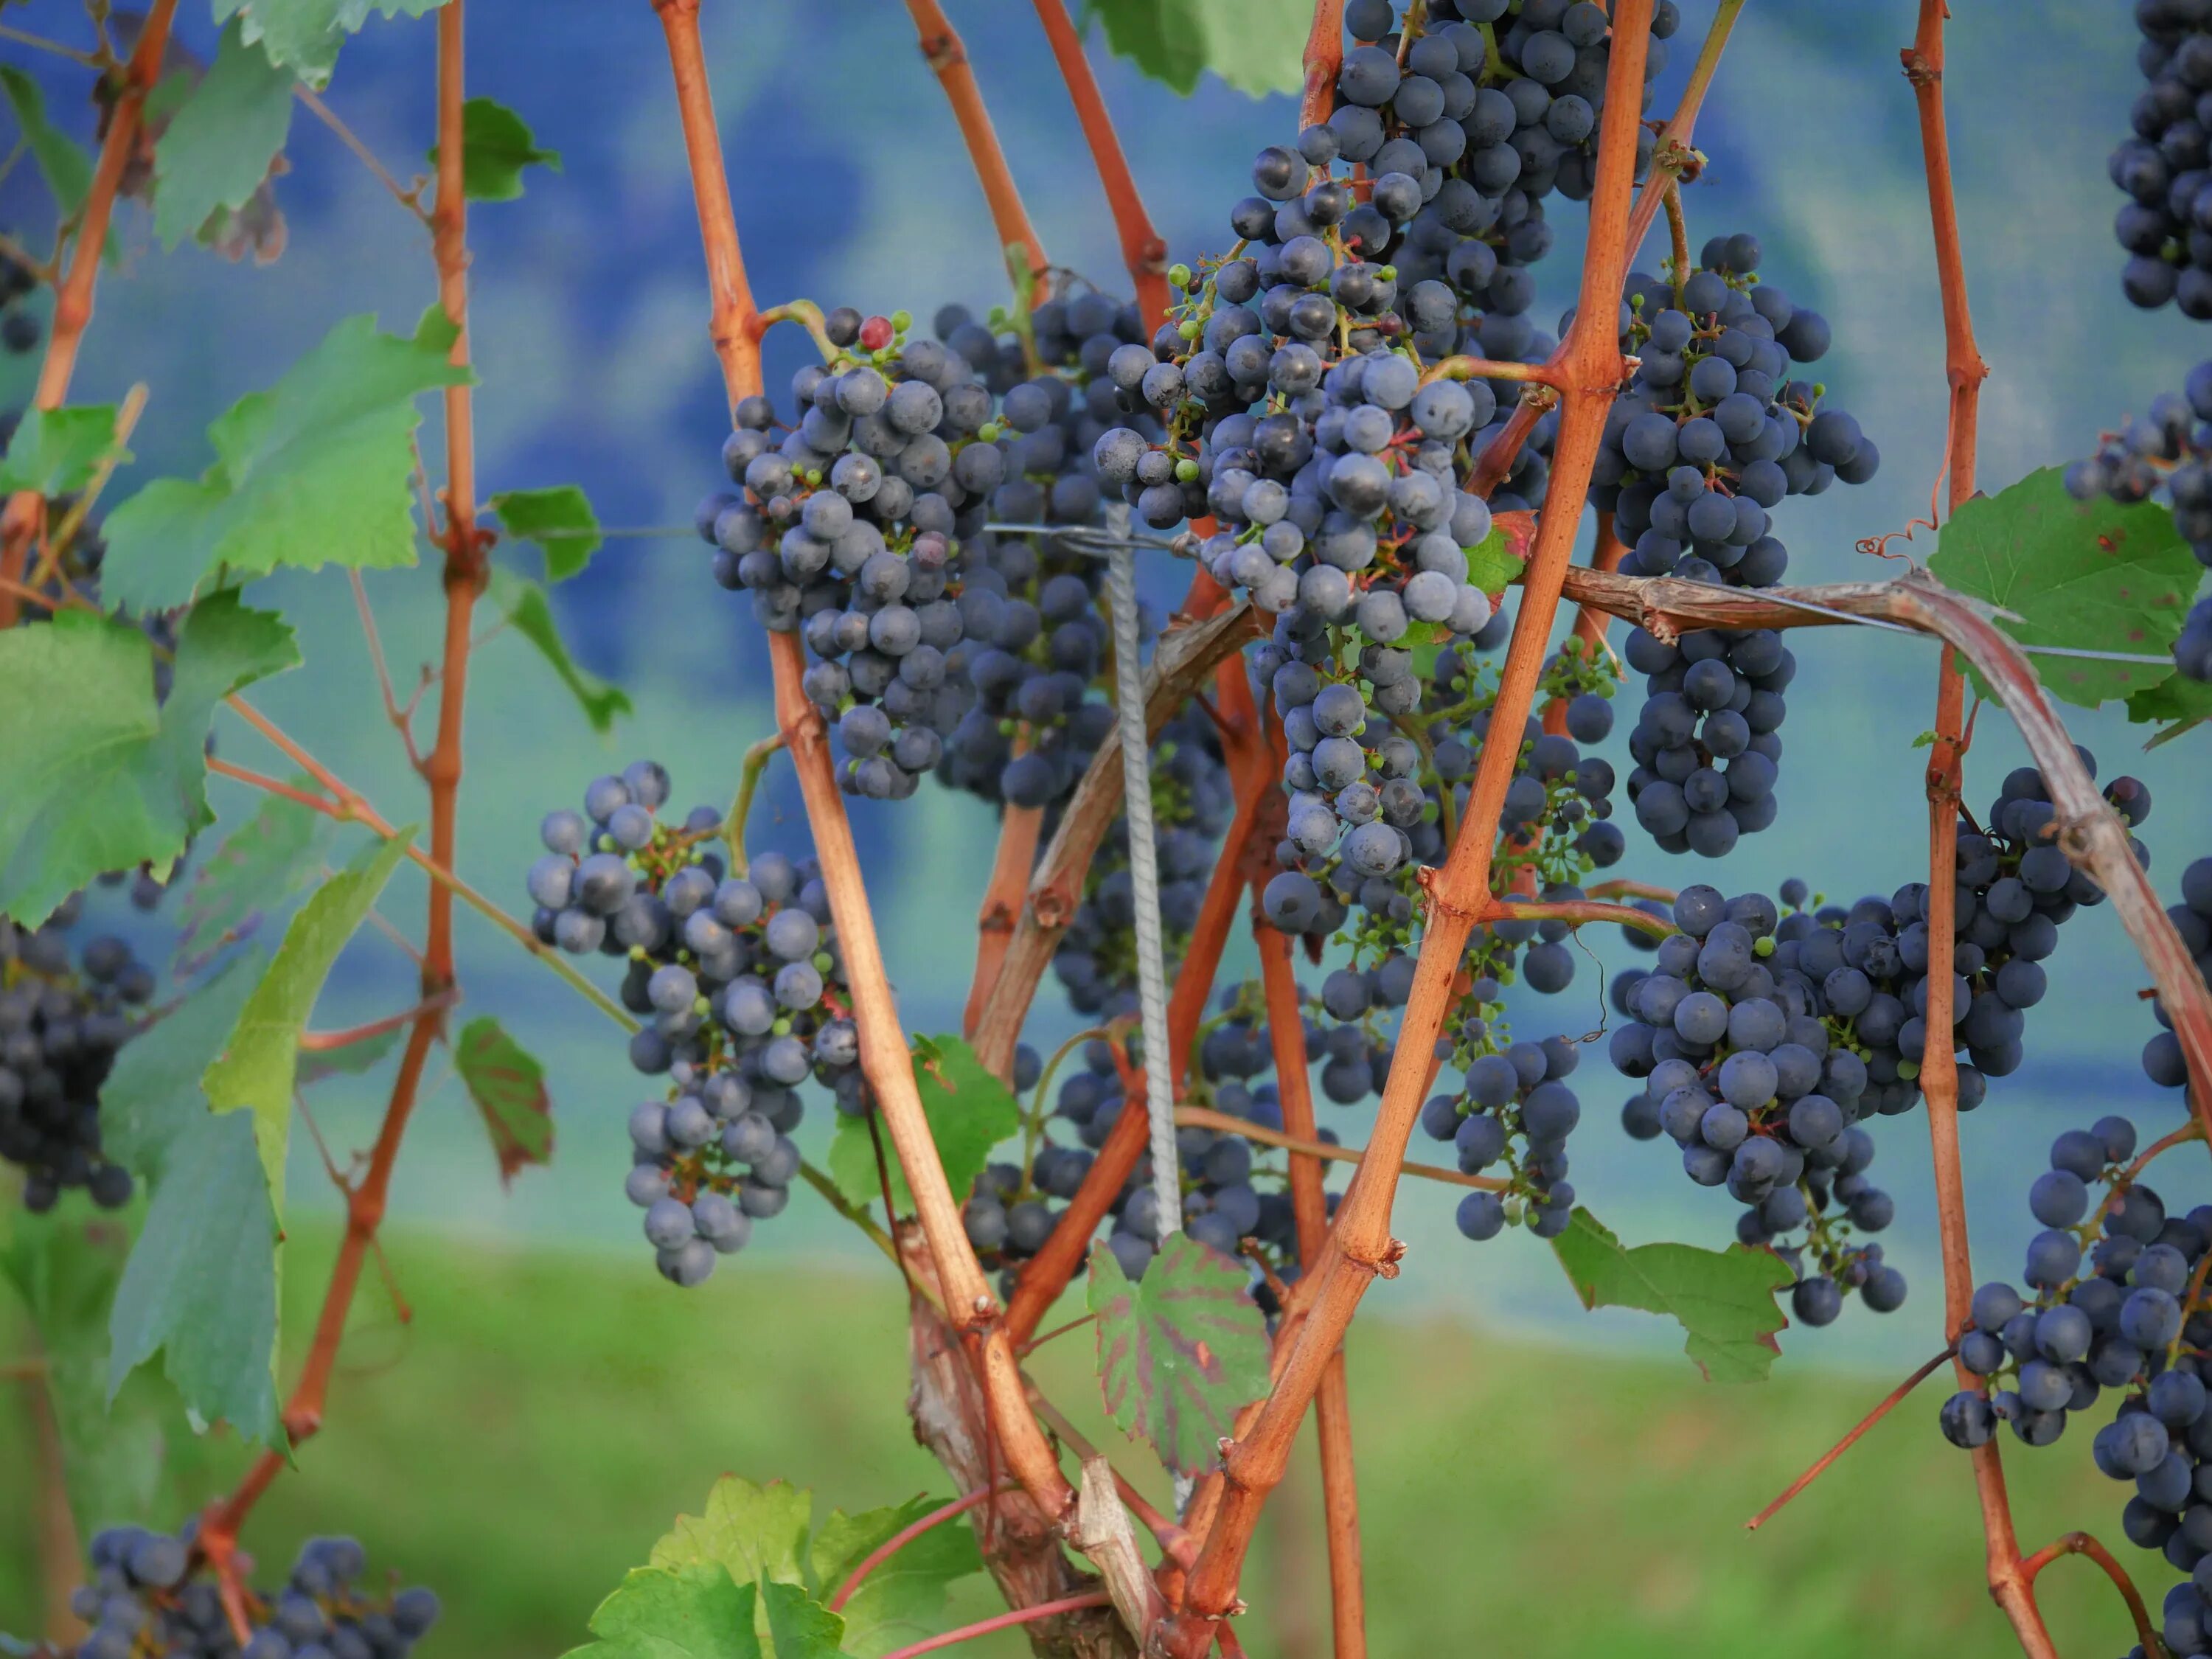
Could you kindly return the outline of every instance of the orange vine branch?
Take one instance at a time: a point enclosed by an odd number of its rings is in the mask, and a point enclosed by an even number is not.
[[[1746,1530],[1756,1530],[1796,1498],[1930,1375],[1956,1354],[1955,1343],[1919,1366],[1777,1498],[1746,1523]]]
[[[1036,0],[1036,9],[1069,93],[1115,223],[1124,263],[1129,275],[1147,340],[1164,321],[1168,307],[1167,246],[1150,220],[1079,37],[1062,0]]]
[[[91,320],[100,263],[124,173],[137,152],[146,99],[160,76],[177,0],[154,0],[127,65],[71,245],[66,272],[60,281],[33,404],[41,412],[58,409],[65,403],[82,337]],[[22,582],[30,544],[44,516],[45,501],[39,490],[28,489],[13,493],[0,513],[0,577],[11,584]],[[21,616],[21,593],[10,586],[0,589],[0,627],[13,626]]]
[[[1017,248],[1028,265],[1034,303],[1049,296],[1051,276],[1042,245],[1030,222],[981,95],[963,41],[936,0],[905,0],[916,28],[920,50],[946,95],[991,214],[1002,254]],[[655,0],[665,14],[670,4],[696,9],[696,0]],[[716,176],[720,176],[720,155],[716,148]]]
[[[2094,1537],[2086,1532],[2075,1531],[2063,1536],[2022,1563],[2023,1574],[2032,1582],[2045,1566],[2063,1555],[2084,1554],[2101,1568],[2124,1599],[2144,1652],[2156,1659],[2163,1659],[2167,1650],[2151,1621],[2145,1604],[2127,1571]]]

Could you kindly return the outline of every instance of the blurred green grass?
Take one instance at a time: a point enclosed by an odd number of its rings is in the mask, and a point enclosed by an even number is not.
[[[1980,1585],[1982,1547],[1967,1467],[1934,1431],[1941,1376],[1875,1428],[1814,1488],[1756,1535],[1741,1524],[1886,1391],[1894,1379],[1813,1370],[1786,1358],[1770,1385],[1724,1389],[1703,1383],[1690,1364],[1504,1341],[1445,1318],[1363,1320],[1350,1345],[1372,1651],[1381,1659],[1451,1654],[1717,1656],[1996,1656],[2017,1650]],[[717,1474],[787,1479],[848,1510],[945,1487],[907,1425],[902,1297],[890,1273],[773,1271],[738,1259],[692,1293],[664,1285],[635,1254],[538,1249],[415,1231],[390,1240],[391,1266],[414,1316],[404,1328],[374,1275],[365,1284],[323,1432],[257,1513],[246,1543],[275,1567],[312,1533],[354,1532],[376,1565],[438,1589],[448,1612],[425,1654],[546,1659],[580,1644],[592,1608],[682,1510],[696,1510]],[[1326,1652],[1326,1589],[1310,1456],[1302,1455],[1265,1528],[1245,1583],[1244,1643],[1254,1656]],[[2025,1544],[2086,1526],[2120,1549],[2154,1606],[2171,1572],[2118,1539],[2118,1491],[2090,1468],[2082,1425],[2056,1449],[2007,1458]],[[0,1630],[35,1624],[30,1463],[22,1413],[10,1395],[0,1403]],[[2119,1654],[2132,1640],[2118,1600],[2091,1566],[2069,1559],[2044,1577],[2045,1598],[2062,1652]],[[1087,1329],[1058,1339],[1032,1357],[1039,1382],[1127,1469],[1164,1498],[1158,1468],[1099,1416]],[[294,1237],[285,1278],[289,1334],[305,1336],[335,1238],[313,1228]],[[955,1593],[955,1617],[977,1619],[1000,1608],[980,1576]],[[190,1475],[207,1492],[239,1462],[236,1448],[214,1447]],[[1011,1633],[962,1649],[985,1659],[1028,1651]]]

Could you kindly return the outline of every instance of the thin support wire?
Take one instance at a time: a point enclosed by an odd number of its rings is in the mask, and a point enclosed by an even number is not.
[[[1115,642],[1117,721],[1123,760],[1126,823],[1133,890],[1141,1026],[1145,1052],[1146,1093],[1160,1242],[1182,1229],[1175,1112],[1146,718],[1140,661],[1133,550],[1127,538],[1127,506],[1115,502],[1106,508],[1111,543],[1106,582]]]

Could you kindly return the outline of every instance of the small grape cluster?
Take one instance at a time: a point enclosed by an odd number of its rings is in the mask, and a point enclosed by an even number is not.
[[[2148,310],[2175,302],[2185,315],[2201,320],[2212,319],[2212,16],[2191,0],[2139,0],[2133,11],[2142,37],[2136,59],[2148,84],[2130,112],[2131,135],[2112,152],[2107,167],[2112,183],[2130,198],[2118,210],[2114,225],[2116,239],[2129,256],[2122,272],[2122,289],[2130,303]]]
[[[2064,485],[2075,500],[2088,501],[2105,495],[2125,505],[2145,501],[2163,489],[2172,506],[2176,531],[2188,542],[2199,562],[2212,568],[2212,361],[2191,368],[2181,393],[2165,392],[2154,398],[2145,417],[2128,419],[2118,434],[2106,434],[2096,454],[2067,467]],[[2183,676],[2200,682],[2212,680],[2212,598],[2195,603],[2172,648],[2177,667]]]
[[[2141,1178],[2136,1127],[2125,1117],[2110,1116],[2056,1138],[2047,1170],[2030,1186],[2029,1208],[2045,1230],[2030,1241],[2024,1265],[2025,1293],[2002,1279],[1978,1286],[1957,1347],[1961,1365],[1984,1382],[1949,1396],[1939,1411],[1939,1428],[1951,1443],[1969,1449],[1989,1443],[2001,1421],[2029,1446],[2046,1446],[2062,1437],[2070,1415],[2094,1408],[2106,1389],[2124,1391],[2116,1416],[2095,1432],[2090,1451],[2100,1471],[2136,1487],[2121,1516],[2124,1535],[2189,1577],[2166,1595],[2162,1636],[2172,1654],[2191,1656],[2212,1650],[2212,1510],[2203,1501],[2204,1468],[2212,1458],[2212,1417],[2204,1376],[2212,1345],[2212,1313],[2204,1295],[2205,1256],[2212,1246],[2212,1204],[2176,1216]]]
[[[121,939],[108,934],[74,942],[70,935],[82,915],[84,894],[73,895],[42,927],[28,930],[0,917],[0,1156],[24,1169],[23,1203],[34,1212],[51,1209],[64,1189],[82,1187],[101,1208],[117,1209],[130,1200],[135,1185],[128,1170],[103,1157],[100,1118],[100,1091],[118,1050],[138,1030],[134,1015],[152,1000],[156,977]]]
[[[349,1537],[312,1538],[301,1547],[284,1585],[274,1591],[242,1590],[250,1634],[241,1645],[231,1626],[212,1572],[194,1550],[195,1523],[172,1535],[128,1527],[96,1534],[89,1547],[92,1581],[73,1593],[70,1610],[92,1629],[63,1659],[404,1659],[440,1617],[440,1598],[423,1587],[379,1592],[356,1584],[367,1570],[366,1552]],[[241,1556],[240,1569],[250,1574],[253,1563]]]
[[[1197,919],[1218,847],[1234,814],[1235,801],[1216,730],[1203,713],[1192,707],[1178,713],[1162,730],[1152,744],[1151,775],[1165,967],[1171,980]],[[1139,1016],[1134,896],[1127,818],[1115,817],[1085,873],[1084,892],[1054,957],[1053,968],[1075,1012],[1099,1020],[1133,1019]]]
[[[1453,1142],[1461,1172],[1476,1176],[1503,1162],[1506,1190],[1474,1189],[1460,1200],[1455,1218],[1461,1233],[1474,1241],[1494,1238],[1509,1223],[1523,1222],[1539,1238],[1556,1237],[1568,1226],[1576,1195],[1568,1174],[1567,1137],[1580,1122],[1580,1100],[1565,1081],[1580,1060],[1578,1046],[1565,1037],[1552,1036],[1537,1042],[1510,1042],[1500,1051],[1482,1053],[1467,1063],[1461,1092],[1431,1096],[1420,1113],[1422,1127],[1433,1139]]]
[[[1803,908],[1804,884],[1784,884],[1784,904],[1757,892],[1726,898],[1711,885],[1692,885],[1677,895],[1671,914],[1679,932],[1659,941],[1652,969],[1623,975],[1613,994],[1632,1023],[1617,1029],[1610,1044],[1615,1067],[1645,1085],[1624,1112],[1624,1127],[1638,1139],[1666,1134],[1681,1148],[1684,1171],[1697,1185],[1723,1188],[1745,1207],[1736,1230],[1741,1243],[1771,1246],[1799,1270],[1792,1305],[1800,1322],[1816,1326],[1832,1322],[1851,1289],[1875,1311],[1892,1311],[1905,1301],[1905,1281],[1873,1245],[1851,1245],[1850,1236],[1882,1231],[1894,1218],[1893,1200],[1866,1177],[1875,1146],[1856,1121],[1867,1112],[1868,1067],[1835,1023],[1823,1018],[1799,967],[1807,941],[1832,932]]]
[[[752,1221],[781,1213],[801,1159],[788,1135],[804,1116],[798,1088],[811,1076],[831,1089],[842,1110],[865,1110],[856,1026],[841,1003],[842,973],[823,887],[814,872],[775,853],[760,854],[743,877],[730,877],[717,842],[720,817],[711,806],[694,809],[679,830],[659,823],[653,812],[669,796],[667,772],[649,759],[592,782],[582,812],[550,813],[540,830],[547,852],[527,873],[539,939],[575,953],[605,952],[628,957],[622,1002],[649,1022],[631,1038],[630,1058],[639,1072],[670,1077],[670,1097],[639,1103],[629,1119],[634,1159],[624,1191],[646,1212],[644,1229],[663,1274],[681,1285],[696,1285],[749,1240]]]
[[[2166,913],[2196,963],[2198,975],[2212,986],[2212,856],[2195,860],[2184,871],[2181,884],[2182,903],[2169,907]],[[2185,1087],[2188,1080],[2185,1058],[2163,1002],[2154,1000],[2152,1006],[2161,1029],[2146,1045],[2142,1054],[2142,1069],[2154,1083],[2164,1088]]]
[[[44,331],[40,318],[23,303],[41,284],[38,275],[29,265],[4,252],[0,252],[0,349],[12,356],[23,356],[37,347]]]
[[[1695,270],[1665,279],[1632,275],[1627,345],[1641,356],[1636,375],[1611,410],[1593,479],[1592,501],[1614,514],[1626,572],[1755,588],[1781,581],[1789,553],[1771,529],[1770,511],[1790,494],[1819,494],[1837,479],[1862,483],[1875,476],[1880,454],[1850,415],[1824,404],[1822,387],[1787,380],[1791,363],[1817,361],[1831,343],[1826,321],[1755,276],[1762,252],[1755,237],[1742,234],[1709,240]],[[1639,822],[1664,851],[1719,857],[1774,821],[1785,690],[1795,672],[1795,659],[1774,630],[1696,630],[1669,642],[1637,629],[1625,647],[1629,665],[1648,677],[1648,698],[1629,744],[1636,768],[1626,785]]]

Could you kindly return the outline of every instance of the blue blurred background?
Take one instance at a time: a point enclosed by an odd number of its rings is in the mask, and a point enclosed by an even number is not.
[[[472,212],[472,301],[483,490],[580,483],[609,526],[680,526],[716,477],[724,398],[704,334],[707,298],[660,33],[650,9],[473,0],[469,87],[512,105],[564,164],[530,173],[526,199]],[[1896,54],[1914,21],[1909,0],[1749,7],[1698,130],[1711,165],[1686,197],[1692,238],[1748,228],[1765,245],[1765,277],[1830,315],[1837,339],[1821,374],[1885,453],[1872,485],[1792,501],[1778,523],[1805,581],[1879,574],[1852,544],[1925,514],[1943,432],[1942,345],[1913,110]],[[1980,482],[1990,489],[2077,454],[2195,360],[2191,324],[2123,303],[2104,163],[2137,85],[2131,32],[2106,8],[2024,0],[1955,19],[1948,88],[1968,271],[1987,359]],[[945,102],[892,0],[708,3],[703,27],[754,291],[927,317],[951,299],[981,311],[1006,296],[993,231]],[[765,656],[745,604],[711,586],[698,543],[672,536],[613,541],[554,601],[580,660],[629,690],[638,713],[602,743],[526,646],[508,635],[480,652],[469,713],[462,872],[518,909],[538,815],[635,754],[661,758],[684,800],[726,800],[743,748],[769,728]],[[195,247],[162,257],[143,210],[125,210],[72,398],[104,402],[143,380],[152,398],[111,501],[150,477],[205,465],[204,423],[356,312],[407,328],[434,292],[426,239],[326,130],[298,111],[278,191],[290,245],[273,268],[229,264]],[[626,1251],[655,1293],[621,1188],[623,1115],[637,1089],[619,1041],[524,957],[465,912],[461,925],[468,1010],[496,1013],[548,1064],[558,1119],[557,1157],[501,1193],[472,1111],[448,1077],[417,1117],[394,1187],[399,1213],[475,1232],[592,1242]],[[1802,631],[1778,826],[1743,843],[1722,883],[1732,891],[1801,874],[1832,897],[1890,890],[1917,874],[1923,823],[1915,736],[1929,724],[1936,659],[1925,642],[1863,630]],[[2053,1132],[2115,1109],[2163,1129],[2180,1109],[2139,1076],[2142,975],[2108,910],[2072,923],[2029,1033],[2029,1060],[1966,1124],[1971,1211],[1986,1263],[2013,1258],[2028,1231],[2023,1188]],[[857,805],[859,834],[906,1023],[925,1032],[957,1028],[995,828],[981,805],[931,785],[903,805]],[[1295,131],[1291,100],[1252,100],[1210,79],[1184,100],[1092,45],[1100,77],[1152,216],[1178,258],[1220,247],[1254,150]],[[1114,230],[1042,34],[1023,6],[957,8],[980,82],[1049,255],[1113,289],[1122,285]],[[284,576],[256,590],[298,624],[311,665],[257,697],[399,822],[423,808],[379,708],[352,603],[337,579]],[[1402,1194],[1409,1267],[1374,1309],[1440,1308],[1568,1338],[1674,1344],[1657,1322],[1583,1315],[1542,1247],[1521,1236],[1476,1250],[1451,1231],[1449,1194],[1425,1188]],[[1728,1238],[1733,1207],[1683,1182],[1667,1146],[1629,1143],[1613,1122],[1624,1089],[1598,1059],[1588,1066],[1574,1180],[1585,1201],[1625,1237]],[[1877,1172],[1899,1199],[1890,1250],[1916,1285],[1903,1313],[1790,1344],[1790,1364],[1887,1363],[1929,1348],[1938,1305],[1922,1117],[1884,1122]],[[327,100],[398,174],[421,170],[432,129],[433,29],[376,21],[346,47]],[[2078,720],[2106,775],[2130,769],[2152,785],[2154,872],[2167,892],[2212,817],[2203,734],[2138,755],[2144,732],[2106,709]],[[435,644],[439,585],[428,568],[368,582],[404,686]],[[349,951],[316,1024],[375,1017],[406,999],[407,963],[372,932]],[[376,1075],[319,1091],[319,1118],[335,1145],[365,1144],[384,1086]],[[759,1255],[866,1250],[805,1200],[756,1245]],[[1569,993],[1521,1016],[1524,1034],[1602,1026],[1604,976],[1587,962]],[[82,72],[0,41],[45,86],[59,119],[90,137]],[[1561,245],[1539,274],[1546,320],[1571,302],[1583,210],[1556,202]],[[1969,799],[1984,799],[2021,751],[1993,710],[1971,759]],[[780,763],[755,818],[757,842],[799,846],[804,823]],[[27,166],[0,185],[0,216],[39,244],[52,215]],[[1678,885],[1713,872],[1655,853],[1632,826],[1627,873]],[[1669,109],[1711,8],[1692,0],[1654,108]],[[37,0],[9,18],[66,38],[82,27],[66,0]],[[309,1148],[295,1141],[295,1207],[331,1203]],[[1031,1036],[1042,1048],[1073,1026],[1048,985]],[[810,349],[793,330],[769,341],[771,386]],[[421,888],[404,869],[384,908],[411,927]],[[185,42],[211,57],[216,30],[199,6],[180,15]],[[21,400],[36,359],[0,367],[0,402]],[[241,763],[274,763],[234,726],[219,741]],[[1163,560],[1147,589],[1169,603],[1188,573]],[[438,453],[437,410],[425,399],[424,453]],[[222,793],[226,823],[254,803]],[[1629,953],[1591,933],[1613,967]]]

